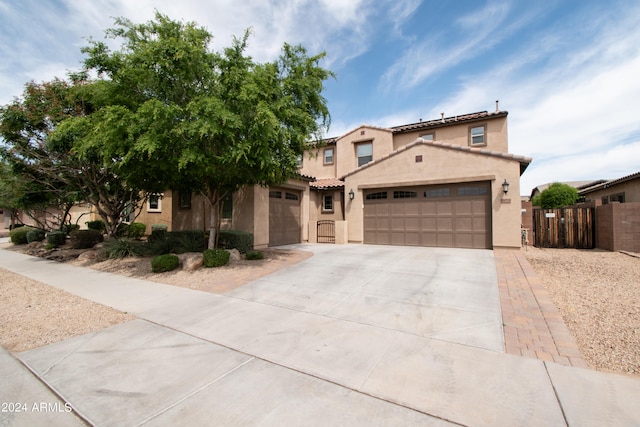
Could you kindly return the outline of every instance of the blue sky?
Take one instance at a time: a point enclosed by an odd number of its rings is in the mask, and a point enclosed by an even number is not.
[[[640,1],[564,0],[528,1],[310,0],[180,0],[0,0],[0,104],[4,105],[21,94],[25,81],[45,81],[79,68],[82,58],[80,50],[88,37],[103,40],[104,29],[113,26],[113,17],[123,16],[139,23],[153,18],[154,8],[174,19],[197,22],[214,34],[213,49],[229,46],[233,35],[242,35],[246,28],[253,27],[249,52],[258,62],[273,60],[284,42],[303,45],[313,54],[326,51],[327,57],[323,65],[338,74],[336,79],[327,82],[325,93],[332,117],[332,125],[326,136],[338,136],[361,124],[391,126],[448,116],[495,109],[495,101],[500,99],[500,109],[509,111],[509,152],[533,157],[533,161],[521,179],[521,194],[528,194],[533,187],[547,182],[615,178],[640,170]]]

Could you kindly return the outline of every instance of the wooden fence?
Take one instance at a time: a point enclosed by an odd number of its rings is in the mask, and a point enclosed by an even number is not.
[[[563,208],[561,209],[534,209],[533,214],[533,229],[535,237],[534,245],[538,247],[590,249],[595,247],[595,223],[594,219],[595,215],[594,208]]]

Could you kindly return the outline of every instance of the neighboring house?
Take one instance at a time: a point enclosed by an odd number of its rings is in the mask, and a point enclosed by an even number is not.
[[[593,202],[597,205],[604,205],[612,202],[629,203],[640,202],[640,171],[620,178],[607,181],[601,181],[589,186],[583,188],[578,191],[579,195],[584,198],[584,202]]]
[[[318,221],[329,220],[335,224],[335,242],[475,248],[519,247],[521,219],[520,195],[520,177],[531,161],[528,157],[508,153],[507,111],[492,112],[481,112],[387,128],[363,125],[339,137],[325,140],[323,146],[306,152],[301,162],[300,178],[276,188],[251,187],[235,193],[226,204],[223,227],[253,232],[255,248],[305,241],[317,242]],[[167,192],[150,201],[137,220],[146,224],[165,223],[172,229],[207,229],[208,207],[201,198],[190,195]]]

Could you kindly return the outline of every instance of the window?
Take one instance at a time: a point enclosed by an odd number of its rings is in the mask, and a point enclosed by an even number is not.
[[[372,142],[356,144],[356,153],[358,160],[358,167],[362,166],[372,161]]]
[[[325,212],[333,212],[333,196],[331,195],[323,195],[322,202],[322,211]]]
[[[470,145],[486,145],[485,130],[485,126],[483,125],[484,126],[471,127],[470,130]]]
[[[161,212],[161,195],[159,194],[152,194],[154,195],[150,195],[147,204],[147,211],[150,212]]]
[[[233,194],[231,193],[227,193],[227,195],[223,198],[222,203],[223,203],[222,210],[222,218],[225,219],[232,219],[233,207]]]
[[[424,197],[427,198],[448,197],[449,197],[451,192],[449,188],[437,188],[439,189],[434,189],[425,191],[424,193]]]
[[[297,155],[296,158],[296,165],[299,169],[300,168],[303,166],[303,156],[301,155]]]
[[[334,156],[333,153],[333,148],[329,148],[324,150],[324,165],[333,164],[333,160]]]
[[[457,191],[458,196],[469,196],[486,195],[487,193],[487,188],[485,187],[459,187]]]
[[[603,196],[601,199],[602,204],[604,205],[608,204],[608,196]]]
[[[609,196],[609,200],[610,202],[614,202],[625,203],[625,194],[624,192],[622,193],[614,194]]]
[[[366,195],[366,200],[374,200],[387,199],[387,193],[386,191],[384,192],[379,192],[373,193]]]
[[[407,198],[417,198],[417,192],[407,191],[394,191],[393,193],[393,197],[394,199]]]
[[[419,135],[421,136],[419,137],[426,141],[434,141],[434,133],[430,133],[428,134]]]
[[[182,209],[190,209],[191,207],[191,197],[192,193],[189,191],[180,191],[179,194],[179,208]]]
[[[272,198],[278,198],[278,199],[282,198],[282,193],[279,191],[269,191],[269,197]]]
[[[286,192],[285,195],[285,199],[290,200],[295,200],[295,201],[299,200],[299,196],[297,194]]]

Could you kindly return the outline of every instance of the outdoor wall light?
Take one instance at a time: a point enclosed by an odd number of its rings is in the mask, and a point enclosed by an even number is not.
[[[350,200],[354,200],[355,194],[352,188],[349,193],[347,194],[349,194],[349,198]]]
[[[502,182],[502,187],[504,194],[507,194],[509,189],[509,184],[506,179],[505,179],[503,183]]]

